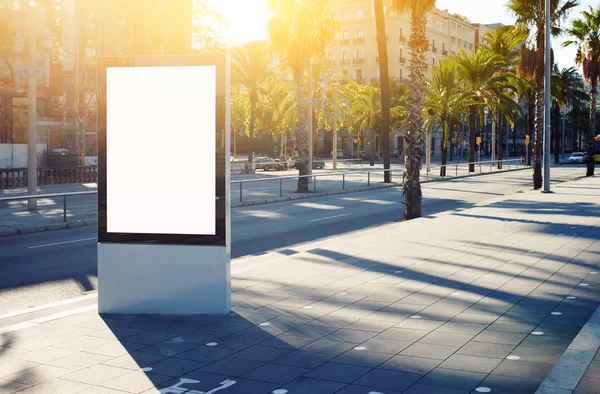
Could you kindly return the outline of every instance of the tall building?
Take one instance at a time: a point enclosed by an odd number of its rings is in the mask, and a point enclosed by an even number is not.
[[[333,18],[340,24],[340,32],[329,52],[329,60],[330,72],[335,76],[342,76],[363,83],[376,82],[379,78],[379,71],[375,16],[372,0],[329,0]],[[448,56],[460,53],[461,48],[470,53],[474,50],[476,42],[476,29],[466,18],[443,10],[435,9],[427,14],[427,35],[430,45],[427,55],[427,63],[431,67]],[[409,14],[396,15],[388,12],[388,6],[383,6],[386,13],[386,29],[388,49],[389,75],[400,80],[407,80],[409,75],[408,66],[410,62],[410,54],[408,43],[411,27]]]

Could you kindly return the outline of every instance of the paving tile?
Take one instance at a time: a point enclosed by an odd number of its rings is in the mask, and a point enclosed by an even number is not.
[[[487,375],[484,373],[480,373],[442,368],[438,367],[429,373],[419,381],[420,384],[454,388],[464,390],[474,390],[478,385]]]
[[[40,335],[32,337],[22,338],[17,337],[17,338],[8,343],[3,343],[2,346],[21,350],[32,351],[47,347],[53,345],[57,345],[64,342],[66,340]]]
[[[518,333],[505,332],[493,331],[485,330],[473,338],[473,341],[479,342],[483,342],[499,344],[512,345],[517,345],[523,341],[528,334]]]
[[[389,354],[396,354],[400,352],[413,344],[413,342],[407,341],[401,341],[382,339],[378,339],[374,338],[367,341],[359,345],[366,348],[364,351],[369,352],[373,352]]]
[[[580,331],[581,327],[573,326],[552,325],[546,324],[541,324],[530,331],[540,331],[544,333],[544,335],[559,337],[566,337],[572,339],[574,339]]]
[[[421,374],[416,374],[405,372],[386,370],[376,368],[369,372],[354,382],[355,384],[370,387],[372,387],[374,392],[376,389],[385,390],[395,390],[404,391],[424,376]]]
[[[5,376],[9,375],[35,367],[39,365],[38,363],[34,362],[20,360],[8,357],[3,355],[0,358],[0,380]]]
[[[584,376],[590,378],[600,379],[600,361],[592,361],[585,373]]]
[[[244,375],[245,378],[249,379],[278,384],[284,384],[288,383],[310,371],[310,369],[297,367],[278,364],[266,364]]]
[[[473,337],[473,335],[467,334],[450,333],[446,332],[440,332],[436,330],[436,331],[430,333],[418,341],[420,343],[438,344],[442,345],[460,347],[470,341]]]
[[[335,341],[331,341],[323,339],[321,339],[302,347],[302,351],[327,354],[332,356],[336,356],[341,354],[351,349],[357,345],[353,343]]]
[[[530,332],[534,331],[537,324],[535,323],[527,323],[511,321],[510,322],[504,321],[497,321],[489,325],[488,331],[499,331],[508,332],[529,334]]]
[[[111,389],[98,386],[94,386],[96,387],[91,387],[80,392],[80,394],[123,394],[123,392],[118,390]]]
[[[189,360],[178,358],[168,358],[155,363],[148,366],[152,368],[151,372],[158,374],[166,376],[176,377],[181,376],[186,373],[193,370],[197,369],[205,365],[205,363]]]
[[[134,371],[127,374],[101,384],[102,387],[128,392],[138,393],[154,387],[173,378],[170,377],[151,373],[147,373],[139,371]]]
[[[375,336],[375,339],[383,339],[401,341],[415,342],[427,335],[428,333],[427,331],[419,330],[415,330],[403,328],[396,327],[392,327]]]
[[[81,352],[49,362],[48,364],[55,366],[72,370],[77,370],[93,366],[94,365],[99,364],[111,359],[113,357],[82,352]]]
[[[214,373],[235,377],[240,377],[249,372],[265,364],[264,362],[260,361],[243,359],[234,357],[227,357],[227,358],[219,360],[200,368],[199,371]]]
[[[370,352],[362,351],[357,351],[353,349],[339,356],[332,359],[332,362],[343,364],[354,365],[368,367],[373,368],[377,367],[392,357],[392,354]]]
[[[293,350],[302,348],[302,347],[315,341],[317,339],[307,337],[290,335],[283,334],[265,341],[260,344],[262,346],[266,346],[287,349]]]
[[[502,359],[473,356],[458,354],[454,354],[446,360],[439,366],[442,368],[452,369],[482,373],[490,373],[499,365]]]
[[[404,394],[468,394],[471,392],[468,390],[464,390],[453,388],[420,384],[415,384],[408,389]]]
[[[491,389],[491,393],[529,394],[535,393],[544,379],[534,379],[514,377],[491,374],[482,381],[478,386],[481,387],[486,387]]]
[[[460,348],[456,347],[438,345],[422,343],[417,342],[404,350],[399,355],[418,357],[434,359],[439,360],[444,360],[449,357],[456,352]]]
[[[403,321],[396,324],[395,327],[411,329],[428,331],[432,331],[444,324],[444,322],[438,320],[416,319],[407,319]]]
[[[384,331],[396,324],[394,321],[376,320],[362,319],[357,321],[346,326],[345,328],[350,330],[354,330],[367,331],[379,333]]]
[[[71,372],[69,369],[61,368],[49,365],[40,365],[23,371],[3,376],[2,379],[13,382],[15,382],[33,386],[46,382],[65,375]]]
[[[140,353],[133,352],[129,354],[107,360],[102,362],[103,365],[108,365],[117,367],[124,368],[131,370],[138,370],[141,368],[147,367],[164,359],[166,357],[156,355]]]
[[[58,347],[78,351],[86,351],[99,346],[108,344],[116,341],[114,341],[102,338],[87,336],[81,337],[66,341],[64,341],[54,345],[56,347]]]
[[[177,355],[178,358],[209,363],[222,359],[231,355],[235,353],[236,351],[232,349],[226,349],[218,346],[212,347],[202,345],[194,349]]]
[[[113,357],[117,357],[136,351],[145,347],[145,345],[136,344],[132,343],[115,341],[110,341],[112,342],[95,347],[86,350],[86,352],[91,353]]]
[[[399,371],[407,372],[424,375],[428,373],[439,365],[440,361],[435,359],[396,355],[385,362],[377,368],[381,369]]]
[[[294,351],[277,359],[272,362],[274,363],[284,365],[293,366],[312,369],[330,360],[333,356],[331,355],[298,350],[299,351]]]
[[[483,324],[477,324],[456,322],[450,321],[452,322],[447,322],[442,325],[435,330],[437,332],[442,332],[455,333],[476,335],[488,327],[487,325]]]
[[[564,353],[564,349],[541,348],[529,347],[525,346],[522,344],[515,348],[510,354],[520,357],[520,361],[526,361],[550,364],[555,365]]]
[[[241,351],[235,354],[235,357],[240,358],[265,362],[270,362],[283,356],[291,352],[293,350],[272,347],[266,346],[257,345]]]
[[[363,386],[357,385],[352,384],[345,387],[340,391],[337,392],[337,394],[354,394],[377,393],[378,391],[372,389],[372,387]],[[402,394],[402,392],[400,391],[386,389],[384,394]]]
[[[78,382],[70,381],[68,380],[56,379],[28,388],[19,392],[19,393],[30,394],[69,394],[81,392],[83,390],[90,387],[89,385]]]
[[[97,365],[64,375],[60,378],[92,385],[99,385],[110,380],[120,377],[131,372],[131,370],[120,368],[98,364]]]
[[[325,340],[338,341],[359,344],[371,338],[377,334],[376,332],[364,331],[348,329],[340,329],[324,337]]]
[[[299,377],[293,381],[280,387],[290,393],[315,394],[332,394],[336,393],[346,385],[343,383],[320,380],[303,377]]]
[[[552,369],[554,365],[551,364],[539,363],[517,360],[503,360],[492,373],[496,375],[500,375],[531,379],[544,379]]]
[[[535,335],[530,335],[520,343],[522,346],[533,347],[545,348],[552,349],[560,349],[564,351],[571,343],[573,339],[566,337],[557,337],[546,335],[537,336]]]
[[[583,377],[576,388],[573,394],[597,394],[600,386],[600,379],[598,379],[587,377]]]
[[[500,314],[476,313],[467,312],[463,312],[455,316],[451,321],[455,322],[459,322],[475,324],[491,324],[499,318]]]
[[[464,346],[457,351],[457,354],[461,354],[484,357],[495,358],[503,359],[511,353],[515,347],[515,345],[508,345],[496,344],[481,342],[469,342]]]
[[[20,383],[8,381],[0,379],[0,393],[5,394],[11,394],[26,389],[31,386]]]
[[[174,338],[178,336],[177,334],[160,332],[154,331],[144,331],[127,337],[127,342],[135,343],[149,346]]]
[[[182,342],[176,343],[168,341],[165,341],[160,343],[139,349],[133,349],[143,353],[148,353],[155,354],[167,357],[172,357],[185,352],[189,351],[203,345]]]
[[[310,378],[347,383],[351,383],[353,382],[371,370],[373,368],[344,364],[340,364],[332,362],[328,362],[306,373],[305,376]]]

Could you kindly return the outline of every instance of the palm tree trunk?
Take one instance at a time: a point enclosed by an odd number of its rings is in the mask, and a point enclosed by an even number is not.
[[[587,177],[594,176],[595,165],[594,162],[594,147],[596,127],[596,100],[597,86],[598,80],[594,77],[591,82],[590,99],[590,117],[589,121],[588,142],[587,147],[588,155],[586,175]]]
[[[448,140],[449,138],[448,127],[446,119],[441,119],[442,127],[442,165],[440,169],[440,176],[445,178],[446,174],[446,168],[448,149]]]
[[[533,189],[538,191],[542,186],[542,155],[544,131],[544,105],[545,101],[544,92],[544,75],[545,71],[543,54],[545,50],[545,31],[543,22],[537,26],[536,43],[536,47],[538,54],[536,57],[536,62],[534,72],[535,100],[535,121],[533,154],[534,158],[533,167]]]
[[[405,169],[403,183],[403,194],[405,198],[405,208],[404,219],[408,220],[421,217],[422,194],[420,180],[420,170],[423,152],[421,147],[423,143],[423,121],[422,114],[424,75],[427,69],[426,55],[429,48],[429,42],[426,36],[426,13],[414,8],[411,12],[411,33],[409,44],[411,59],[409,68],[411,72],[410,77],[410,86],[408,104],[408,126],[405,138],[407,144],[405,158]]]
[[[476,106],[473,105],[469,107],[468,121],[469,125],[469,159],[468,157],[469,163],[469,172],[475,172],[475,163],[474,165],[475,157],[475,129],[477,110]]]
[[[527,135],[529,136],[530,140],[531,142],[532,140],[532,136],[533,124],[534,116],[533,116],[535,109],[535,104],[530,103],[529,106],[528,110],[527,123]],[[531,161],[532,151],[530,147],[532,145],[530,141],[530,144],[526,146],[527,153],[527,166],[531,166]]]
[[[390,149],[389,145],[390,139],[390,98],[389,75],[387,48],[387,40],[385,28],[385,19],[382,0],[374,0],[374,4],[378,49],[380,64],[381,103],[382,109],[382,130],[381,128],[384,166],[384,170],[390,169]],[[391,171],[384,171],[384,183],[390,183],[392,179],[391,176]]]
[[[255,124],[256,116],[256,110],[258,98],[256,93],[252,92],[250,95],[250,117],[249,128],[248,151],[248,167],[247,172],[251,174],[253,171],[253,140]]]
[[[299,76],[296,81],[296,96],[297,122],[295,126],[295,134],[298,153],[298,166],[300,176],[308,175],[309,171],[308,166],[309,156],[308,132],[307,127],[309,119],[308,118],[306,101],[303,98],[305,93],[303,76]],[[309,190],[307,177],[300,177],[298,180],[297,193],[307,193]]]
[[[560,161],[560,123],[560,106],[555,103],[553,108],[554,128],[554,161],[557,165]]]
[[[515,127],[512,128],[513,144],[513,148],[515,159],[517,155],[517,135],[516,124]]]
[[[501,170],[503,167],[502,163],[503,157],[503,150],[504,146],[503,142],[504,134],[504,125],[503,118],[498,115],[500,114],[497,114],[498,118],[498,148],[497,146],[498,151],[497,158],[498,156],[497,169]]]
[[[371,135],[370,154],[370,166],[374,166],[374,159],[375,145],[376,135],[376,131],[375,127],[372,126],[371,129]]]

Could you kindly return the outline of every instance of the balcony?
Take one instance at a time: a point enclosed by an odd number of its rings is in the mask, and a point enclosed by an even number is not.
[[[354,81],[360,84],[365,84],[365,79],[363,78],[357,78],[355,79],[354,80]]]
[[[406,58],[404,57],[399,57],[399,62],[403,64],[406,64]]]
[[[399,42],[401,43],[405,43],[407,42],[407,38],[404,36],[399,36]]]
[[[447,50],[443,50],[442,53],[445,57],[446,56],[448,55],[448,51]]]
[[[354,38],[353,42],[356,44],[361,44],[365,42],[365,41],[364,37],[360,37],[358,38]]]
[[[432,51],[433,53],[437,53],[438,52],[437,47],[432,47]]]
[[[334,60],[328,60],[328,66],[334,66],[336,65],[336,61]]]
[[[371,83],[378,83],[380,82],[380,78],[371,78]]]
[[[364,58],[354,58],[353,60],[353,64],[364,64]]]
[[[340,60],[340,65],[349,65],[351,63],[350,59],[344,59]]]
[[[350,40],[348,39],[341,39],[340,41],[340,45],[346,45],[350,44]]]

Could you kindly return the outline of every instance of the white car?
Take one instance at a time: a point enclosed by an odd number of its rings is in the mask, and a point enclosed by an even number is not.
[[[584,163],[584,161],[585,157],[583,152],[576,152],[572,153],[568,160],[568,163],[571,164],[580,164]]]

